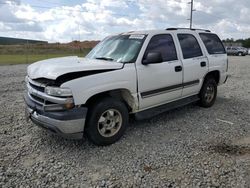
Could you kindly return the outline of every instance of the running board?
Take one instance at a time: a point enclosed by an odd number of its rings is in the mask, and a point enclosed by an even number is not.
[[[185,98],[172,102],[159,106],[149,109],[139,112],[135,114],[135,119],[138,120],[142,120],[152,118],[152,117],[162,113],[179,107],[195,102],[199,100],[198,94],[193,96]]]

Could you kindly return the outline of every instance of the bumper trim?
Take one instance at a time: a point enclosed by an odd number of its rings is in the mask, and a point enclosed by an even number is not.
[[[45,129],[54,134],[56,134],[66,138],[80,139],[83,137],[83,133],[85,121],[85,118],[83,114],[83,117],[84,118],[72,120],[65,120],[63,121],[50,118],[39,114],[34,110],[28,107],[27,106],[28,115],[31,120],[37,125]]]
[[[35,111],[40,115],[54,119],[64,121],[79,119],[85,118],[87,113],[87,109],[86,107],[74,108],[69,110],[59,111],[44,111],[44,109],[42,105],[36,103],[29,98],[28,93],[26,93],[25,95],[24,93],[24,98],[25,102],[29,108]]]
[[[74,108],[69,110],[61,111],[57,111],[45,112],[40,104],[38,104],[32,101],[29,97],[27,93],[24,95],[24,99],[26,103],[26,116],[27,120],[31,119],[36,125],[50,131],[50,132],[61,136],[66,138],[79,139],[83,138],[83,134],[85,125],[85,121],[87,114],[87,110],[89,110],[85,107]]]
[[[31,121],[36,125],[48,131],[53,134],[58,135],[64,138],[71,139],[82,139],[83,137],[83,132],[77,133],[63,133],[59,131],[59,130],[52,126],[52,128],[50,125],[46,125],[42,122],[38,121],[37,119],[31,118]]]

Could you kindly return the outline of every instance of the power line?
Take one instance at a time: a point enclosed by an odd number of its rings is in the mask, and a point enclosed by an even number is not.
[[[72,11],[72,9],[73,8],[67,5],[53,2],[51,2],[47,0],[45,2],[57,5],[61,6],[60,7],[56,6],[43,6],[32,4],[26,4],[29,5],[31,7],[41,9],[46,9],[61,8],[67,11]],[[107,11],[109,12],[104,12],[105,10],[102,12],[103,11],[98,11],[80,10],[74,10],[74,12],[86,13],[100,14],[101,13],[107,13],[111,15],[124,16],[129,17],[133,16],[137,17],[139,15],[135,14],[123,14]],[[190,22],[190,28],[192,28],[193,22],[193,12],[196,11],[206,13],[203,11],[193,9],[193,4],[194,4],[193,0],[187,3],[190,4],[190,18],[188,19]],[[0,4],[7,5],[20,6],[20,4],[17,4],[9,2],[0,2]],[[138,3],[138,0],[127,0],[128,3]],[[218,17],[212,14],[207,14],[213,17],[217,17],[217,18],[222,19]],[[177,2],[180,4],[186,4],[186,2]]]
[[[58,6],[50,7],[46,6],[42,6],[31,4],[27,4],[31,7],[41,9],[48,9],[59,8],[59,7]],[[100,13],[104,13],[100,11],[98,12],[96,12],[87,10],[74,10],[74,12],[89,13],[97,14]],[[108,13],[112,15],[123,16],[138,16],[135,14],[122,14],[111,12]],[[64,5],[63,7],[63,4],[61,8],[60,6],[61,9],[62,8],[67,11],[73,11],[68,9],[72,8],[73,7],[66,6]],[[0,4],[9,5],[9,3],[4,3],[0,2]],[[17,6],[21,6],[19,5],[14,5]]]
[[[50,4],[62,6],[68,6],[66,4],[56,3],[57,2],[52,2],[45,0],[42,1],[43,2]],[[41,1],[38,1],[40,0],[35,0],[40,3]]]
[[[210,13],[205,12],[205,11],[200,10],[196,10],[194,11],[199,12],[210,16],[218,19],[223,19],[223,18]],[[227,18],[228,20],[228,17]]]

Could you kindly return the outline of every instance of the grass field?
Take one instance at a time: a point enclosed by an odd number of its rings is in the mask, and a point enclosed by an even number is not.
[[[58,57],[71,56],[80,56],[82,57],[86,55],[87,54],[69,54],[65,53],[66,54],[44,54],[38,55],[40,54],[24,55],[0,55],[0,65],[4,65],[21,64],[28,64],[41,60],[52,58]]]
[[[75,46],[73,42],[73,44],[49,44],[41,45],[37,44],[29,45],[0,45],[0,65],[22,64],[28,64],[41,60],[58,57],[73,56],[77,56],[84,57],[91,49],[94,45],[96,43],[90,45],[90,44],[86,45],[84,42],[83,45],[85,47]]]

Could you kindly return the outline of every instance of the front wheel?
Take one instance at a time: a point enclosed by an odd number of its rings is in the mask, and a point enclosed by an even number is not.
[[[128,112],[127,108],[124,103],[118,100],[111,98],[105,98],[102,100],[98,101],[91,106],[88,115],[86,130],[87,137],[95,144],[100,146],[109,145],[115,142],[121,138],[124,133],[126,128],[128,124]]]
[[[199,95],[200,99],[200,106],[207,108],[212,106],[215,102],[217,94],[217,84],[214,78],[210,77],[205,79]]]

